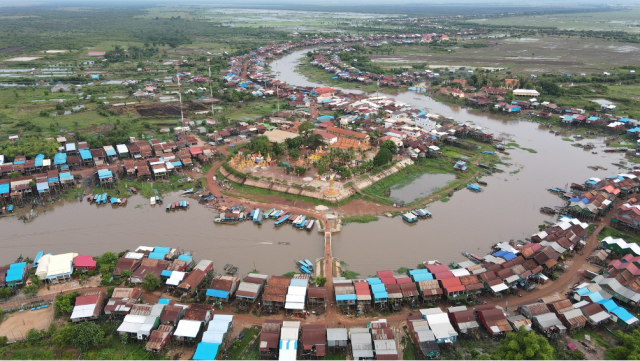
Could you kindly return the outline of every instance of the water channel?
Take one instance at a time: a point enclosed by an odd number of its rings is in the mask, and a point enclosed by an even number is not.
[[[539,207],[562,205],[562,200],[545,190],[550,187],[565,187],[572,182],[581,182],[592,176],[605,177],[619,173],[611,162],[618,162],[622,155],[602,152],[604,146],[601,139],[588,141],[596,145],[597,155],[573,146],[550,133],[544,126],[534,123],[477,112],[437,102],[430,98],[407,91],[388,95],[399,101],[464,122],[472,122],[499,137],[514,139],[520,146],[537,150],[535,154],[519,149],[510,150],[510,159],[504,159],[513,166],[502,166],[506,172],[483,178],[488,184],[482,193],[473,193],[465,189],[455,193],[448,202],[432,204],[428,207],[434,218],[409,225],[397,217],[393,219],[384,218],[367,224],[350,224],[333,236],[333,255],[347,263],[350,269],[365,276],[374,274],[376,270],[415,267],[419,262],[435,259],[445,262],[462,260],[461,252],[486,253],[493,243],[530,236],[544,220],[553,221],[552,217],[539,213]],[[40,250],[53,253],[68,252],[96,255],[106,251],[121,251],[143,245],[177,247],[194,253],[196,259],[212,259],[218,270],[228,263],[239,266],[242,276],[254,268],[266,274],[280,274],[294,270],[294,260],[322,257],[323,238],[316,232],[307,233],[286,225],[276,230],[270,220],[259,227],[247,222],[233,226],[212,224],[214,214],[193,202],[190,210],[166,213],[162,206],[151,207],[145,199],[134,197],[126,207],[98,206],[75,202],[52,206],[31,223],[26,224],[13,217],[0,219],[3,240],[0,244],[0,264],[13,262],[20,253],[32,257]],[[319,86],[294,71],[306,49],[288,55],[272,63],[272,70],[280,72],[278,78],[291,84]],[[434,186],[429,182],[422,183],[417,180],[402,191],[401,197],[416,198]],[[610,169],[595,171],[588,169],[588,165],[601,165]],[[165,198],[168,203],[182,198],[175,194]],[[282,241],[291,242],[289,246],[277,245]]]

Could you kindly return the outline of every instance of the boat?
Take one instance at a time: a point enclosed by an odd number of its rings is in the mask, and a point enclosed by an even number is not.
[[[315,220],[310,220],[309,224],[306,226],[306,230],[309,231],[311,231],[313,227]]]
[[[301,266],[299,267],[301,271],[305,274],[311,274],[311,272],[308,268],[304,266]]]
[[[278,210],[274,211],[274,212],[270,214],[270,218],[274,218],[275,219],[279,218],[279,216],[282,212],[282,210]]]
[[[93,194],[89,194],[87,197],[87,201],[91,202],[93,198]]]
[[[256,223],[260,220],[261,223],[261,217],[259,217],[263,214],[260,211],[259,207],[258,209],[256,209],[252,212],[253,214],[252,218],[253,222],[257,222]]]
[[[555,193],[569,193],[566,190],[558,188],[552,187],[547,190]]]
[[[175,202],[173,203],[169,205],[168,204],[168,208],[170,206],[172,210],[176,210],[175,209],[177,206],[177,202]]]
[[[7,208],[7,212],[12,212],[14,210],[14,206],[13,205],[9,205]]]
[[[150,200],[150,205],[155,205],[156,203],[156,198],[154,197],[150,197],[149,202]]]
[[[292,243],[288,242],[278,242],[279,245],[289,245]]]
[[[283,224],[284,224],[289,217],[288,215],[284,215],[284,216],[276,220],[275,226],[277,227]]]
[[[220,213],[218,217],[214,219],[214,222],[218,223],[229,224],[233,224],[237,222],[238,220],[238,215],[234,213],[230,213],[226,212],[228,213]]]
[[[477,182],[478,184],[483,186],[487,186],[487,183],[484,181],[482,181],[478,180]]]
[[[127,204],[127,202],[128,198],[123,198],[121,201],[121,205],[123,205],[123,206]]]
[[[273,208],[263,213],[263,218],[269,218],[271,213],[275,211],[275,208]]]
[[[596,151],[592,151],[591,154],[598,154],[598,152]]]
[[[194,190],[195,189],[192,188],[188,189],[181,193],[181,196],[191,195],[194,194]]]
[[[245,212],[240,212],[238,216],[239,221],[244,221],[245,219]]]
[[[313,263],[310,262],[310,260],[306,259],[304,261],[307,265],[307,267],[311,270],[313,270]]]
[[[129,187],[129,191],[134,194],[137,194],[137,189],[133,187]]]
[[[263,223],[263,214],[259,212],[258,211],[257,220],[254,220],[254,222],[260,225]]]
[[[306,216],[302,215],[298,217],[298,218],[294,224],[294,226],[298,227],[302,227],[302,225],[305,221],[306,220]]]
[[[475,192],[481,192],[482,190],[478,184],[467,184],[467,188]]]
[[[403,220],[409,223],[413,223],[418,221],[418,217],[411,213],[404,213],[402,217]]]
[[[557,210],[554,209],[550,207],[541,207],[540,210],[540,212],[547,214],[553,214],[551,215],[558,213]]]
[[[171,209],[172,205],[170,204],[169,203],[166,207],[166,212],[169,212]]]
[[[163,199],[158,196],[155,196],[156,202],[156,203],[161,204],[163,203]]]

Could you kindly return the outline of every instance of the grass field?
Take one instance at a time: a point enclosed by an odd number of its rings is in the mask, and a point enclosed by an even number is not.
[[[470,20],[473,23],[509,26],[556,27],[562,29],[605,31],[623,31],[635,33],[640,33],[640,27],[636,26],[640,24],[640,8],[634,6],[631,10],[590,13],[560,14],[548,14],[536,16],[515,16],[500,18],[489,18],[474,20]]]
[[[640,244],[640,236],[631,234],[614,228],[608,226],[604,226],[602,230],[598,235],[598,240],[602,240],[605,238],[610,236],[614,238],[622,238],[627,242]]]

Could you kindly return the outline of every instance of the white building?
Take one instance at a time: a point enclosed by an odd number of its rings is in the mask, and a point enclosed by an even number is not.
[[[435,127],[436,123],[430,119],[429,118],[429,117],[422,115],[424,116],[419,116],[415,118],[415,125],[418,127],[422,128],[425,132],[429,132],[436,128]]]

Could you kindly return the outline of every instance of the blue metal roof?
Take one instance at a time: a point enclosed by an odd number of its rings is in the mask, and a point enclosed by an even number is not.
[[[354,294],[339,294],[341,295],[336,295],[336,301],[355,301],[356,299],[356,295]]]
[[[228,297],[229,293],[229,292],[221,290],[212,289],[208,289],[206,292],[206,296],[210,297],[221,298],[225,299]]]
[[[424,268],[426,269],[417,269],[409,270],[409,274],[411,275],[427,273],[430,273],[428,269]]]
[[[39,251],[34,259],[34,264],[37,264],[38,263],[40,258],[44,255],[44,252],[43,251]]]
[[[166,254],[153,252],[149,254],[148,258],[151,259],[156,259],[163,260]]]
[[[178,256],[178,258],[176,259],[184,261],[188,263],[191,262],[192,258],[190,255],[183,254],[183,255]]]
[[[7,271],[7,274],[5,280],[7,282],[13,282],[22,280],[23,278],[24,273],[22,269],[11,269]]]
[[[374,277],[372,278],[368,278],[366,279],[370,286],[371,285],[380,284],[382,283],[380,279],[378,277]]]
[[[55,177],[53,178],[48,178],[48,183],[54,183],[59,181],[59,178]],[[0,193],[2,193],[2,185],[0,185]]]
[[[617,308],[611,311],[611,313],[615,314],[617,317],[625,322],[627,322],[635,318],[636,317],[631,314],[625,309],[621,307],[617,307]]]
[[[111,148],[112,149],[105,149],[106,155],[109,156],[115,156],[116,154],[116,153],[115,149]]]
[[[57,153],[54,157],[54,165],[59,165],[66,164],[67,160],[67,155],[64,153]]]
[[[416,274],[412,275],[414,282],[427,281],[432,280],[434,279],[432,274],[430,273],[418,273],[420,274]]]
[[[0,194],[10,193],[10,184],[6,183],[8,184],[0,184]]]
[[[113,177],[113,175],[111,171],[106,169],[101,169],[103,170],[98,170],[98,175],[99,179],[102,179],[109,178]]]
[[[90,151],[86,149],[82,149],[80,150],[79,151],[80,155],[82,159],[83,160],[92,159],[92,156]]]
[[[153,252],[156,253],[168,254],[169,253],[171,249],[168,247],[155,247]]]
[[[591,291],[586,287],[584,287],[579,289],[575,292],[579,295],[582,296],[589,294]]]
[[[9,269],[13,270],[14,269],[19,269],[21,270],[25,268],[26,266],[26,262],[22,262],[18,263],[10,264]]]
[[[170,299],[164,298],[160,298],[158,302],[158,304],[162,304],[167,305],[170,303]]]
[[[161,276],[164,277],[171,277],[173,271],[168,270],[164,270],[161,272]]]
[[[609,299],[606,300],[604,300],[597,302],[599,303],[609,312],[610,312],[619,306],[613,300]]]
[[[385,288],[384,284],[374,284],[376,285],[371,285],[371,289],[373,293],[384,292],[386,292],[386,288]]]
[[[307,285],[308,280],[304,279],[291,279],[290,284],[290,286],[304,287],[308,286]]]
[[[591,300],[591,302],[598,302],[604,299],[600,293],[601,292],[595,291],[584,295],[585,297],[589,297]]]
[[[36,187],[39,193],[44,193],[47,189],[48,191],[49,187],[48,182],[41,182],[36,184]]]
[[[388,293],[386,292],[378,292],[378,293],[373,293],[374,299],[383,299],[388,298]]]
[[[70,172],[62,172],[64,173],[60,173],[59,176],[61,180],[70,179],[72,179],[73,178]]]
[[[208,343],[200,342],[197,347],[192,359],[195,360],[215,360],[221,343]]]

